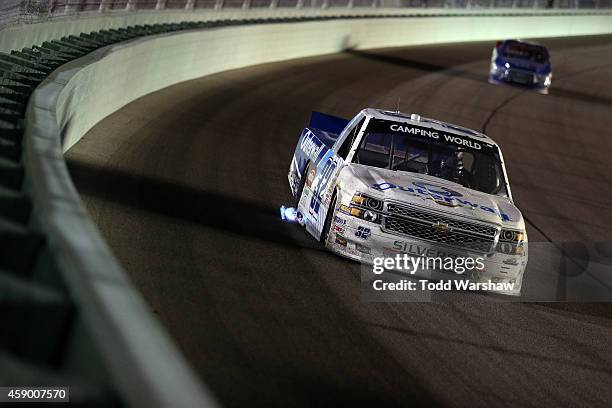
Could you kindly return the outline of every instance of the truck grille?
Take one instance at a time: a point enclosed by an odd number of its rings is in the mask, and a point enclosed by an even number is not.
[[[446,217],[435,213],[423,211],[419,209],[404,206],[400,206],[390,203],[386,205],[388,214],[397,215],[403,217],[411,218],[415,220],[428,222],[432,224],[435,224],[439,222],[446,224],[453,229],[459,229],[488,237],[494,239],[497,232],[497,228],[489,225],[465,222],[451,218]]]
[[[416,238],[470,250],[487,253],[492,250],[498,229],[492,226],[461,221],[431,212],[423,211],[419,209],[387,203],[387,214],[384,218],[383,227],[387,231]]]
[[[508,79],[513,82],[521,84],[528,85],[533,83],[533,74],[527,72],[510,69],[508,73]]]

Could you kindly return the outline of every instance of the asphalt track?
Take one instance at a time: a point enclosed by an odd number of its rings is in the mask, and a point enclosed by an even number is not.
[[[485,131],[502,145],[516,202],[527,217],[530,243],[594,242],[609,243],[612,232],[612,130],[612,36],[548,40],[555,70],[551,95],[543,96],[512,87],[490,85],[486,81],[491,42],[362,51],[263,65],[223,73],[180,84],[141,98],[99,123],[67,155],[72,175],[93,218],[133,280],[201,376],[225,406],[385,405],[502,406],[609,406],[612,399],[612,304],[489,303],[478,296],[465,295],[445,304],[361,302],[359,265],[329,254],[297,227],[278,221],[278,205],[291,202],[286,175],[297,138],[312,109],[347,117],[366,106],[395,108],[399,96],[401,109]]]

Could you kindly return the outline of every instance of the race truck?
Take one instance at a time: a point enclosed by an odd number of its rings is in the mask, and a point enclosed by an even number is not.
[[[495,142],[484,134],[463,127],[413,114],[369,108],[361,111],[351,120],[316,112],[312,113],[309,126],[302,131],[290,167],[288,177],[295,203],[290,212],[281,207],[281,217],[296,220],[312,235],[334,253],[371,265],[377,258],[406,254],[411,257],[464,257],[481,258],[484,268],[462,277],[473,281],[505,283],[513,289],[496,291],[519,296],[527,260],[527,237],[522,213],[514,205],[501,151]],[[444,270],[428,270],[427,279],[441,279],[454,273]]]
[[[498,41],[492,52],[489,80],[490,83],[510,83],[520,85],[537,91],[547,95],[552,79],[552,72],[549,54],[547,49],[541,45],[529,42],[516,40]]]

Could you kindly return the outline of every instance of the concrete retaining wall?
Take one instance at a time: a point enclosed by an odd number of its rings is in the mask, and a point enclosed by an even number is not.
[[[181,10],[143,11],[133,11],[129,12],[119,11],[100,13],[91,13],[77,18],[73,16],[59,17],[49,21],[42,20],[36,23],[24,24],[7,27],[0,31],[0,52],[7,52],[73,34],[85,33],[105,29],[147,24],[152,24],[187,21],[198,21],[231,20],[291,17],[312,16],[336,17],[341,16],[381,16],[385,15],[424,16],[491,15],[584,15],[610,13],[612,10],[568,10],[558,9],[548,10],[527,8],[523,9],[454,9],[382,8],[377,9],[367,8],[296,9],[290,8],[280,8],[275,10],[263,9],[226,9],[216,10],[212,9],[188,11]]]
[[[64,87],[58,100],[59,119],[63,130],[64,150],[76,143],[95,123],[138,97],[179,82],[230,69],[274,61],[338,52],[347,47],[360,49],[395,46],[485,40],[516,37],[544,37],[612,33],[612,13],[607,15],[527,17],[436,17],[318,21],[314,22],[237,26],[147,37],[97,51],[82,61],[82,67]]]

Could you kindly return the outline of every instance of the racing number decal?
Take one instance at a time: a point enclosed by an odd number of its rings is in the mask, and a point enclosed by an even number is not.
[[[310,204],[308,207],[308,211],[312,216],[313,220],[318,221],[322,202],[326,192],[329,188],[330,181],[332,180],[340,167],[342,159],[335,154],[333,150],[329,149],[324,155],[317,166],[317,174],[312,184],[312,192],[310,198]],[[323,218],[325,218],[325,214],[323,214]]]
[[[361,226],[360,225],[357,229],[357,230],[354,235],[366,241],[371,234],[371,230],[368,228]]]
[[[321,202],[323,198],[323,195],[327,188],[330,181],[335,173],[338,166],[338,159],[330,149],[327,154],[323,158],[317,167],[317,175],[312,186],[312,193],[309,208],[309,212],[312,214],[318,214],[320,209]]]
[[[342,158],[336,156],[333,150],[327,149],[321,156],[314,165],[311,161],[311,166],[315,166],[316,170],[314,178],[310,184],[311,184],[302,196],[303,200],[300,204],[304,217],[306,230],[316,238],[319,238],[323,228],[329,204],[328,201],[330,187],[343,162]]]

